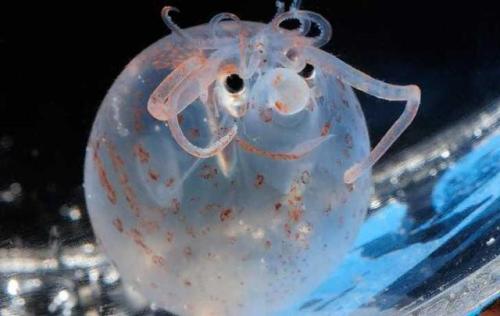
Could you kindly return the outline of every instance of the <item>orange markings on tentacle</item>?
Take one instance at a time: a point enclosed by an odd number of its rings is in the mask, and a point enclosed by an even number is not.
[[[240,146],[244,151],[269,158],[275,160],[297,160],[301,158],[302,156],[300,155],[284,153],[267,151],[254,146],[242,139],[238,137],[235,137],[235,140]]]

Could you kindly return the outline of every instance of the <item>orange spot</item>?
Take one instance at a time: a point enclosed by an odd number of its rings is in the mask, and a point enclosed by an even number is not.
[[[181,208],[181,206],[180,202],[177,198],[173,198],[171,201],[169,209],[173,214],[178,214]]]
[[[286,160],[284,161],[293,160],[297,160],[303,157],[305,155],[296,154],[292,154],[266,151],[256,147],[242,139],[238,137],[235,137],[235,140],[244,151],[254,154],[262,156],[275,160]]]
[[[149,169],[148,174],[148,175],[152,181],[158,181],[159,177],[159,174],[155,171],[151,169]]]
[[[166,261],[164,257],[157,255],[153,255],[152,258],[153,264],[164,267],[166,265]]]
[[[152,255],[153,253],[153,251],[147,246],[141,233],[136,229],[132,229],[131,231],[130,229],[129,235],[132,239],[136,245],[137,245],[148,255]]]
[[[331,127],[331,125],[328,121],[327,123],[325,123],[321,130],[321,136],[324,136],[328,135]]]
[[[98,174],[101,186],[103,187],[106,193],[108,199],[112,204],[116,204],[117,200],[117,195],[107,175],[104,165],[97,152],[95,152],[94,157],[94,162],[97,169]]]
[[[138,158],[141,163],[145,163],[149,162],[150,156],[148,151],[140,144],[136,144],[134,147],[134,155]]]
[[[233,74],[238,72],[238,67],[234,64],[227,64],[220,68],[219,73],[223,76],[225,76]]]
[[[275,107],[281,112],[284,113],[288,113],[289,111],[289,107],[287,105],[280,101],[276,101],[275,103]]]
[[[132,188],[128,183],[128,178],[124,167],[125,163],[118,153],[115,148],[112,144],[108,142],[108,152],[112,162],[113,167],[115,171],[119,176],[120,182],[124,191],[126,198],[127,203],[133,212],[135,216],[140,216],[141,211],[134,192]]]
[[[299,222],[302,217],[303,212],[298,208],[293,208],[293,209],[289,211],[288,216],[291,221],[295,222]]]
[[[232,209],[228,208],[223,210],[222,210],[220,214],[220,219],[223,223],[225,220],[229,220],[233,218]]]
[[[195,139],[199,137],[200,137],[200,132],[198,128],[191,128],[189,131],[189,136],[190,134],[191,139]]]

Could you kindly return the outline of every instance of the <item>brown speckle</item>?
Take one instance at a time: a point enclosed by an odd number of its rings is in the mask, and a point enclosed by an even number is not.
[[[159,225],[157,222],[149,220],[144,219],[140,219],[139,222],[140,229],[144,231],[147,234],[151,234],[157,232],[159,229]]]
[[[178,114],[177,119],[178,117],[178,121],[180,125],[183,124],[184,120],[184,116],[182,114]]]
[[[264,176],[261,174],[257,174],[255,182],[255,187],[260,188],[264,183]]]
[[[304,170],[301,176],[301,182],[304,184],[309,184],[311,179],[311,176],[309,171],[305,170],[305,172]]]
[[[291,228],[289,224],[287,223],[285,223],[284,226],[285,233],[287,234],[288,238],[290,238],[291,234]]]
[[[136,217],[140,216],[141,210],[133,189],[128,182],[128,177],[125,171],[125,163],[121,157],[116,150],[116,149],[112,143],[108,142],[107,144],[108,148],[108,152],[115,172],[119,175],[119,179],[125,194],[126,200],[130,208]]]
[[[134,128],[136,132],[141,132],[143,128],[143,124],[141,119],[142,114],[142,110],[140,107],[136,107],[134,113]]]
[[[217,168],[212,167],[209,165],[204,165],[202,168],[201,173],[201,177],[206,180],[210,180],[216,177],[218,173],[218,172]]]
[[[166,239],[168,243],[172,243],[173,242],[174,234],[172,232],[168,231],[167,231],[165,235],[165,239]]]
[[[169,209],[173,214],[178,214],[181,208],[181,206],[180,202],[177,198],[173,198],[171,201]]]
[[[259,109],[259,116],[262,121],[266,123],[268,123],[272,122],[272,109],[270,108]]]
[[[134,150],[134,155],[138,158],[141,163],[145,163],[149,162],[150,156],[148,151],[140,144],[136,144],[134,147],[133,152]]]
[[[152,255],[153,251],[147,246],[141,233],[136,229],[131,229],[129,233],[129,234],[132,239],[140,248],[144,250],[144,252],[148,255]]]
[[[158,173],[155,171],[151,169],[149,169],[148,174],[149,178],[153,181],[158,181],[159,177],[159,173]]]
[[[276,211],[279,211],[282,206],[282,203],[278,202],[274,205]]]
[[[331,126],[332,125],[328,122],[324,124],[321,130],[321,136],[327,136],[329,133]]]
[[[353,140],[351,134],[345,134],[344,139],[344,141],[346,145],[349,149],[352,149],[353,147]]]
[[[121,219],[119,218],[115,218],[113,221],[113,226],[121,233],[122,233],[124,229],[123,227],[123,223]]]
[[[166,265],[166,261],[164,257],[157,255],[153,255],[152,258],[153,264],[155,265],[164,267]]]
[[[191,247],[187,246],[189,247],[185,247],[183,253],[184,251],[184,255],[187,257],[193,256],[192,255],[192,251]]]
[[[303,213],[301,209],[297,208],[294,208],[290,210],[288,214],[289,219],[294,222],[299,222],[302,217],[302,215]]]
[[[166,180],[165,185],[168,188],[172,187],[174,185],[175,181],[175,179],[174,178],[170,178]]]
[[[200,137],[200,132],[198,128],[191,128],[189,131],[189,135],[191,139],[196,139]]]
[[[233,214],[232,209],[228,208],[227,208],[223,210],[222,210],[220,214],[220,220],[223,222],[227,220],[229,220],[233,218]]]
[[[184,280],[184,284],[185,286],[190,287],[192,285],[191,281],[187,280]]]

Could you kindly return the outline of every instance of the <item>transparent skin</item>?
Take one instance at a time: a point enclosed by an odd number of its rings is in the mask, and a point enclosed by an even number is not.
[[[169,19],[167,6],[163,17],[174,33],[152,45],[132,60],[112,86],[103,102],[93,126],[85,161],[85,192],[92,225],[102,247],[117,267],[124,279],[134,285],[145,297],[159,306],[180,315],[267,315],[287,307],[319,285],[339,263],[350,246],[365,216],[371,191],[371,166],[412,120],[417,107],[404,112],[402,118],[382,141],[382,147],[371,152],[365,120],[358,101],[351,86],[393,100],[408,100],[415,86],[402,87],[386,85],[350,68],[316,48],[329,36],[329,26],[314,13],[293,8],[285,13],[282,9],[270,25],[240,21],[231,14],[217,15],[209,24],[181,30]],[[303,27],[316,22],[323,33],[317,38],[308,38],[300,34],[304,29],[293,31],[278,29],[280,23],[292,14],[300,19]],[[227,78],[236,73],[241,80],[240,85],[231,87]],[[315,67],[312,73],[301,72],[307,63]],[[419,95],[408,103],[418,105]]]

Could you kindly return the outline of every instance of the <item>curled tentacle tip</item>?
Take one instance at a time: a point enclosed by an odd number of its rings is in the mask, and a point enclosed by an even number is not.
[[[162,9],[161,13],[163,17],[167,17],[170,18],[170,12],[175,12],[179,13],[181,11],[177,8],[172,6],[164,6]]]

